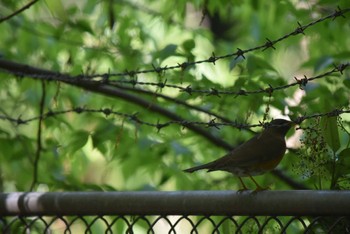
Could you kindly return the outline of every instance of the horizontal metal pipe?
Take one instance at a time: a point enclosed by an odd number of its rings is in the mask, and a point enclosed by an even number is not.
[[[330,215],[339,216],[350,215],[350,191],[321,191],[299,190],[297,191],[265,191],[254,193],[247,191],[243,192],[231,191],[187,191],[165,192],[144,191],[136,192],[57,192],[41,193],[37,192],[25,193],[0,193],[0,216],[27,215],[268,215],[279,216]]]

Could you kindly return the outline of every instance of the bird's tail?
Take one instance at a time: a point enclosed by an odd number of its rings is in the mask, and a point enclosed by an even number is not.
[[[189,168],[183,171],[185,172],[192,173],[199,170],[205,169],[209,169],[211,164],[212,163],[207,163],[209,164],[200,165],[195,167]]]

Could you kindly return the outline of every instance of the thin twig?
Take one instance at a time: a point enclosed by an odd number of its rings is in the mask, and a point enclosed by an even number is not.
[[[28,9],[34,4],[40,0],[32,0],[34,1],[30,2],[18,10],[9,15],[2,18],[0,18],[0,23],[4,22],[4,21],[8,20],[13,17],[19,14],[25,10]]]
[[[37,136],[37,148],[35,156],[35,158],[33,166],[34,167],[33,172],[33,178],[32,183],[30,189],[30,191],[33,191],[36,184],[38,180],[38,172],[39,162],[41,154],[42,148],[42,140],[41,142],[42,134],[42,126],[44,110],[44,106],[46,97],[46,88],[45,81],[42,81],[42,94],[40,102],[40,106],[39,109],[40,115],[38,123]]]

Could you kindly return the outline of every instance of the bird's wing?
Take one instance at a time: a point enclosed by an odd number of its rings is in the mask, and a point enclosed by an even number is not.
[[[218,159],[212,163],[212,167],[211,170],[219,170],[227,167],[227,165],[242,167],[249,166],[256,163],[263,163],[268,161],[283,154],[285,150],[285,141],[283,137],[263,136],[259,134],[249,140],[236,148],[223,157]]]

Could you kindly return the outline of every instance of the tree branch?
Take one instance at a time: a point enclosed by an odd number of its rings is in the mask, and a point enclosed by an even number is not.
[[[192,109],[215,117],[226,123],[234,123],[234,121],[229,119],[228,118],[208,110],[206,110],[200,107],[191,105],[184,101],[170,97],[166,95],[159,93],[153,92],[143,89],[141,89],[133,87],[128,87],[120,85],[113,84],[113,86],[118,88],[120,89],[127,90],[132,92],[141,93],[146,95],[159,97],[165,100],[184,106],[189,109]],[[255,132],[249,128],[243,128],[243,129],[255,134],[257,132]]]
[[[178,121],[186,121],[182,117],[156,104],[150,102],[144,99],[128,93],[121,90],[121,89],[108,85],[103,84],[88,80],[79,80],[77,83],[77,80],[69,75],[29,66],[24,64],[21,64],[6,60],[0,59],[0,68],[4,69],[14,74],[24,74],[29,76],[37,75],[35,76],[41,75],[52,76],[57,77],[56,81],[60,81],[72,85],[83,88],[90,91],[103,94],[109,96],[118,97],[127,101],[133,103],[146,109],[152,111],[156,112],[173,120]],[[207,139],[209,141],[220,147],[230,150],[233,148],[230,144],[212,135],[207,131],[199,127],[189,123],[186,126],[186,127]]]

